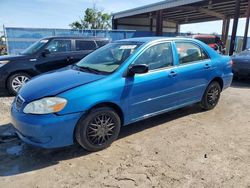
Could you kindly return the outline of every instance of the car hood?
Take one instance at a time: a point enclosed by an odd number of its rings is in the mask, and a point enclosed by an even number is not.
[[[7,60],[11,61],[14,60],[25,59],[28,57],[25,55],[3,55],[5,56],[0,56],[0,61]]]
[[[83,72],[69,68],[65,68],[65,69],[58,70],[58,71],[45,74],[35,77],[25,84],[21,89],[19,93],[19,95],[20,95],[24,98],[25,102],[29,102],[38,99],[48,96],[54,96],[60,93],[65,91],[76,87],[82,85],[101,79],[107,76],[108,75],[101,75],[84,72]]]

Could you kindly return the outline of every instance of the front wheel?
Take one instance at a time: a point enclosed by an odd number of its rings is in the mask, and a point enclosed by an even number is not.
[[[90,112],[87,116],[80,119],[77,125],[75,132],[75,137],[78,143],[84,148],[89,151],[98,151],[106,148],[111,145],[112,142],[117,139],[118,136],[120,131],[121,123],[120,118],[116,112],[111,108],[107,107],[100,107],[102,108],[97,108],[90,111]]]
[[[10,76],[7,81],[7,88],[10,94],[12,95],[16,95],[21,88],[25,83],[31,79],[31,76],[26,73],[20,72],[21,73],[16,73]]]
[[[210,110],[214,108],[218,103],[220,98],[221,88],[220,84],[216,81],[214,81],[210,83],[207,88],[203,96],[201,103],[201,107],[205,110]]]

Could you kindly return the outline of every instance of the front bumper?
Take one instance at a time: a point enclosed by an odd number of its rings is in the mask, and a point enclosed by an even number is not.
[[[6,73],[1,70],[0,71],[0,89],[6,89],[6,81],[8,77]]]
[[[44,148],[55,148],[67,146],[74,144],[74,130],[76,125],[82,114],[83,113],[77,113],[59,116],[54,114],[39,115],[25,114],[16,110],[15,107],[12,107],[11,112],[11,120],[16,130],[16,132],[20,139],[26,143],[32,145]]]

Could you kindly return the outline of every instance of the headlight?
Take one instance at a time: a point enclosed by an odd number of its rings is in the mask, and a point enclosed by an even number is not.
[[[7,60],[2,60],[4,61],[0,61],[0,67],[4,66],[6,64],[10,62]]]
[[[63,98],[57,97],[47,97],[36,101],[34,101],[26,105],[23,111],[24,113],[31,114],[44,114],[55,113],[60,111],[66,106],[67,102],[67,100]]]

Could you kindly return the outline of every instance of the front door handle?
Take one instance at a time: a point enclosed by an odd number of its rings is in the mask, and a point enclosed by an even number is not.
[[[211,67],[211,65],[209,64],[205,64],[204,69],[210,69]]]
[[[177,75],[178,74],[174,71],[172,71],[169,73],[169,77],[176,77]]]
[[[73,60],[75,58],[71,57],[67,57],[67,60],[68,62]]]

